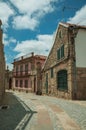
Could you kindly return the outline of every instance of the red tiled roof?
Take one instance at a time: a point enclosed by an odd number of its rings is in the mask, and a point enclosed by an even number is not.
[[[42,59],[46,59],[47,56],[41,55],[35,55],[36,57],[40,57]]]

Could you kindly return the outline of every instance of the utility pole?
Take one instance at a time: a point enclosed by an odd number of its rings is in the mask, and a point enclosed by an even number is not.
[[[69,6],[63,6],[62,9],[62,19],[64,19],[64,14],[65,10],[78,10],[78,8]]]
[[[68,9],[72,10],[76,10],[79,9],[74,7],[68,6],[63,6],[62,11],[66,11],[64,10],[66,9],[70,10]]]

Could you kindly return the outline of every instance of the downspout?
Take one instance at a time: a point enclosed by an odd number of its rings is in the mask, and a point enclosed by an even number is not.
[[[75,55],[74,62],[74,99],[77,99],[77,76],[76,63],[76,56],[75,43],[75,39],[77,35],[78,31],[78,29],[75,25],[74,28],[73,32],[74,40],[74,57]]]
[[[76,37],[78,32],[78,28],[75,26],[73,26],[70,28],[71,32],[70,36],[72,36],[70,38],[73,49],[72,52],[73,50],[72,55],[72,57],[71,57],[73,61],[73,68],[74,80],[73,78],[74,84],[72,94],[73,94],[72,97],[74,99],[78,98],[77,97],[77,82],[76,75],[77,77],[76,68],[76,58],[75,45],[75,37]]]

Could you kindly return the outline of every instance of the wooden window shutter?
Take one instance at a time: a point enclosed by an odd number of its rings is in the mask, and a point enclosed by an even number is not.
[[[61,48],[61,58],[64,57],[64,45],[62,45]]]
[[[59,50],[58,48],[57,53],[58,61],[60,58],[60,48]]]

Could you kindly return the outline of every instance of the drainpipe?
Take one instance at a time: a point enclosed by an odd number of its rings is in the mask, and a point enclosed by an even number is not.
[[[72,55],[73,64],[73,68],[74,80],[73,78],[74,84],[73,95],[73,99],[76,99],[77,97],[77,82],[76,75],[77,77],[76,68],[76,58],[75,45],[75,37],[76,37],[78,32],[78,28],[76,26],[72,26],[70,29],[71,33],[70,35],[71,37],[70,38],[73,49],[72,52],[73,50]]]
[[[78,29],[75,25],[74,28],[73,32],[74,36],[74,53],[75,57],[74,64],[74,99],[77,99],[77,76],[76,63],[76,56],[75,43],[75,39],[77,35],[78,31]]]

